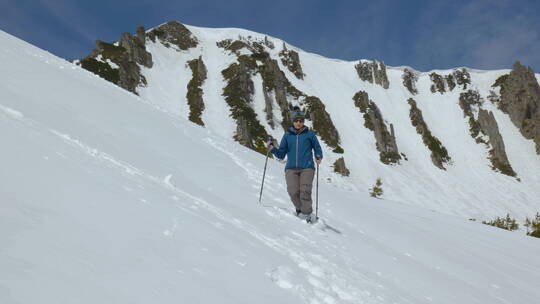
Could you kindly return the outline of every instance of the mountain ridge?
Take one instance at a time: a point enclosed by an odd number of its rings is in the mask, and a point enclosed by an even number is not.
[[[148,30],[137,29],[140,50],[126,57],[145,52],[152,55],[155,64],[151,68],[140,65],[140,76],[130,74],[131,66],[126,74],[128,79],[142,79],[136,84],[132,81],[128,89],[155,104],[188,119],[199,110],[200,124],[223,137],[232,138],[252,149],[264,153],[263,144],[268,135],[278,140],[287,124],[288,114],[292,105],[298,105],[308,111],[308,125],[314,127],[323,143],[326,157],[322,169],[326,178],[344,187],[354,189],[368,189],[379,176],[388,181],[390,198],[432,206],[427,200],[441,201],[437,206],[451,213],[480,192],[488,209],[516,211],[512,197],[518,193],[526,197],[524,204],[530,212],[539,208],[534,197],[540,193],[531,185],[539,181],[531,168],[540,169],[539,158],[530,147],[532,140],[520,140],[514,130],[523,131],[519,118],[510,124],[507,115],[500,110],[501,100],[498,87],[492,87],[502,76],[511,74],[513,70],[472,70],[465,68],[421,72],[385,66],[382,62],[369,60],[347,61],[331,59],[296,48],[277,38],[241,29],[211,29],[184,25],[178,22],[169,22]],[[492,187],[477,187],[487,179],[501,187],[510,187],[517,193],[496,197]],[[421,189],[431,182],[446,190],[442,197],[429,197]],[[449,157],[448,165],[442,166],[432,157],[446,148]],[[354,107],[354,95],[365,92],[367,109]],[[504,101],[515,105],[517,116],[526,118],[530,106]],[[423,115],[414,114],[422,128],[417,129],[412,119],[411,97]],[[533,131],[527,131],[539,147],[540,133],[534,140],[534,130],[540,130],[540,118],[532,120]],[[204,81],[194,81],[194,75],[201,75],[202,67],[206,72]],[[129,36],[117,43],[132,49]],[[197,60],[198,71],[192,69],[188,63]],[[506,176],[512,177],[523,186],[516,186]],[[470,217],[482,215],[483,207]],[[399,197],[404,189],[408,189],[406,197]],[[527,155],[528,166],[524,164],[522,155]],[[471,169],[478,177],[471,180]],[[480,119],[479,113],[483,111],[489,111]],[[349,171],[349,178],[340,177]],[[539,74],[532,74],[536,82]],[[487,202],[498,201],[492,206]]]

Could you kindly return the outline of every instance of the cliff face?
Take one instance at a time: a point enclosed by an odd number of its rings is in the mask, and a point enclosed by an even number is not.
[[[511,72],[498,78],[493,87],[500,87],[500,97],[498,105],[503,112],[507,113],[514,124],[525,138],[534,140],[536,147],[536,153],[540,155],[540,87],[534,73],[531,68],[524,67],[520,62],[516,62]]]

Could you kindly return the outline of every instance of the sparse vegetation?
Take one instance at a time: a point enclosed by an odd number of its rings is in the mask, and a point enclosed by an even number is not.
[[[377,178],[375,185],[370,189],[370,195],[373,197],[378,198],[382,196],[383,194],[382,184],[383,185],[381,178]]]
[[[409,97],[408,102],[410,106],[410,119],[412,124],[416,129],[417,133],[421,135],[424,143],[428,148],[431,152],[431,158],[434,165],[443,170],[446,170],[443,164],[452,161],[446,149],[442,144],[438,138],[432,135],[428,127],[423,118],[421,110],[417,106],[415,100]]]
[[[106,80],[111,82],[118,85],[119,77],[119,69],[115,69],[111,67],[108,63],[102,62],[90,57],[80,60],[81,67],[95,74],[100,76]]]
[[[503,229],[507,230],[512,231],[519,229],[519,225],[513,217],[512,219],[508,213],[505,218],[503,218],[497,217],[496,219],[489,221],[482,221],[483,224],[489,225]]]
[[[535,216],[531,219],[530,220],[527,216],[524,226],[527,227],[527,235],[535,237],[540,238],[540,213],[537,212]]]

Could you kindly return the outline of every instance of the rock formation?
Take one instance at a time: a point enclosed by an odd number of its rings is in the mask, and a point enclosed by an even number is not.
[[[192,78],[188,84],[187,87],[188,90],[186,96],[188,104],[190,108],[189,119],[190,120],[202,126],[204,126],[201,116],[204,110],[203,91],[201,87],[207,76],[207,70],[205,66],[201,56],[197,59],[192,60],[187,63],[190,68],[192,72]]]
[[[442,144],[438,138],[432,135],[428,127],[423,118],[422,112],[418,108],[415,100],[409,97],[408,102],[410,106],[410,114],[409,116],[412,124],[416,129],[417,133],[421,135],[423,142],[428,148],[431,152],[431,159],[433,164],[440,169],[445,170],[444,164],[449,162],[451,159],[446,149]]]
[[[459,104],[463,111],[465,117],[468,117],[470,135],[477,143],[485,145],[489,150],[490,157],[489,158],[492,164],[492,168],[504,174],[514,177],[516,174],[510,164],[506,155],[504,143],[501,135],[500,135],[497,123],[492,113],[480,108],[483,102],[482,98],[478,92],[473,90],[468,90],[468,91],[460,94]],[[478,119],[476,119],[473,112],[478,108]]]
[[[361,80],[366,81],[377,84],[381,86],[386,89],[390,88],[389,87],[389,81],[387,77],[386,71],[386,67],[383,62],[375,61],[369,62],[365,61],[361,61],[355,66],[358,75]]]
[[[197,46],[198,42],[197,38],[182,24],[175,21],[171,21],[155,28],[150,31],[147,35],[149,39],[155,42],[156,38],[160,40],[163,45],[170,47],[173,45],[177,47],[181,50],[186,50]]]
[[[343,157],[339,157],[333,164],[334,172],[341,174],[343,176],[349,176],[350,174],[350,170],[346,167],[345,162]]]
[[[516,176],[516,174],[512,168],[506,154],[504,142],[502,137],[499,131],[498,125],[492,112],[481,109],[480,108],[478,116],[478,122],[480,126],[481,131],[489,137],[489,143],[491,147],[490,152],[490,160],[492,163],[493,168],[498,170],[502,173],[511,176]]]
[[[283,50],[278,54],[280,55],[282,64],[288,68],[297,78],[302,80],[305,75],[302,70],[302,68],[300,62],[299,54],[296,51],[292,50],[288,50],[284,43],[283,48]]]
[[[418,91],[416,87],[416,83],[418,80],[418,75],[413,71],[407,68],[405,68],[403,72],[402,78],[403,80],[403,85],[407,88],[410,93],[414,95],[418,94]]]
[[[536,147],[536,153],[540,155],[540,87],[534,73],[531,68],[528,68],[517,62],[513,65],[513,70],[508,74],[500,77],[493,86],[500,87],[500,96],[499,107],[503,112],[507,113],[515,126],[518,127],[521,133],[525,138],[534,140]]]
[[[144,27],[140,26],[137,29],[137,33],[134,37],[128,33],[122,34],[121,40],[115,44],[108,43],[98,40],[95,48],[90,55],[80,60],[79,64],[84,68],[98,75],[107,80],[112,82],[125,89],[136,94],[136,87],[146,85],[146,80],[140,73],[140,69],[139,65],[151,68],[153,64],[151,54],[146,51]]]
[[[380,111],[374,102],[370,100],[368,95],[365,91],[360,91],[355,94],[353,98],[355,106],[359,108],[360,112],[364,114],[364,124],[368,129],[373,130],[376,141],[376,147],[380,154],[380,161],[386,164],[398,163],[401,158],[398,149],[392,123],[390,126],[390,133],[388,130]]]

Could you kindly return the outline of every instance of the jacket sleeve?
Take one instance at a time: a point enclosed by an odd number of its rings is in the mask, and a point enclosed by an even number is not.
[[[288,146],[286,138],[286,133],[282,138],[279,148],[274,147],[273,149],[272,147],[271,153],[275,155],[276,157],[280,159],[284,159],[288,151]]]
[[[315,157],[319,159],[322,159],[323,157],[322,149],[316,135],[315,136],[315,132],[311,132],[311,140],[313,148],[315,153]]]

